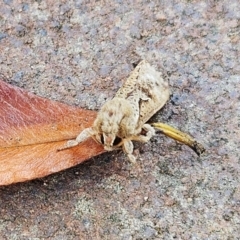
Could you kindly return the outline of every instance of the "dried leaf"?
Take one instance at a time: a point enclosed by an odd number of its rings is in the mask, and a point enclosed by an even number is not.
[[[0,185],[4,185],[33,179],[45,176],[52,173],[71,167],[84,161],[87,159],[103,152],[103,147],[90,139],[76,147],[58,152],[57,149],[61,148],[67,140],[75,138],[83,129],[91,126],[96,116],[96,112],[82,109],[46,99],[36,96],[21,89],[10,85],[0,79]]]

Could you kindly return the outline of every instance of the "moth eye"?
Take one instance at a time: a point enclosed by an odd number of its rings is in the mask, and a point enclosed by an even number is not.
[[[118,145],[122,140],[122,139],[116,136],[115,141],[114,139],[113,146],[114,146]]]
[[[103,145],[104,143],[104,138],[102,133],[100,136],[100,140]]]

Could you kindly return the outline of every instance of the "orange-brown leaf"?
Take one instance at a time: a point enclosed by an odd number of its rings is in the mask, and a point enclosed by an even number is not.
[[[66,140],[75,138],[84,128],[91,126],[96,116],[96,112],[82,109],[46,99],[36,96],[21,89],[10,85],[0,80],[0,185],[5,185],[41,177],[70,167],[82,162],[87,159],[103,152],[103,147],[90,139],[76,147],[62,151],[56,151],[65,144]]]

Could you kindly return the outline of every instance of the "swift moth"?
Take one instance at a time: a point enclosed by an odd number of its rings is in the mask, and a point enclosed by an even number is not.
[[[146,123],[158,110],[160,110],[169,98],[169,86],[167,81],[162,78],[162,74],[154,69],[147,61],[144,60],[140,62],[127,79],[124,84],[118,91],[113,99],[106,102],[98,113],[97,117],[94,122],[92,127],[84,129],[77,137],[75,140],[69,140],[61,150],[73,147],[84,141],[88,138],[91,137],[99,143],[104,145],[104,150],[111,151],[121,147],[127,155],[130,161],[134,163],[136,158],[133,154],[133,141],[147,142],[155,134],[155,130],[151,125]]]

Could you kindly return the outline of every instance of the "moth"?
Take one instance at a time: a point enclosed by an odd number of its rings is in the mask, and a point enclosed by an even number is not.
[[[132,141],[148,142],[155,133],[155,129],[151,125],[146,123],[158,110],[160,110],[169,98],[169,86],[167,81],[162,78],[162,73],[155,70],[147,61],[144,60],[140,62],[127,79],[123,85],[118,91],[113,99],[104,104],[98,113],[92,127],[84,129],[77,137],[75,140],[69,140],[61,150],[73,147],[86,140],[87,138],[92,137],[94,140],[103,145],[105,150],[110,151],[117,149],[121,147],[133,164],[137,158],[133,154],[133,145]]]
[[[75,140],[68,141],[64,147],[58,150],[62,150],[76,146],[90,137],[99,143],[103,144],[105,151],[111,151],[120,148],[126,153],[131,163],[135,163],[136,158],[133,154],[133,141],[148,142],[155,133],[155,128],[167,136],[187,145],[195,151],[199,155],[205,151],[204,147],[189,135],[178,130],[166,124],[158,123],[148,124],[147,121],[158,111],[162,108],[169,98],[169,86],[167,80],[164,80],[161,72],[156,71],[147,61],[144,60],[140,62],[127,79],[123,85],[117,92],[114,98],[104,104],[98,113],[92,127],[84,129],[77,137]]]

